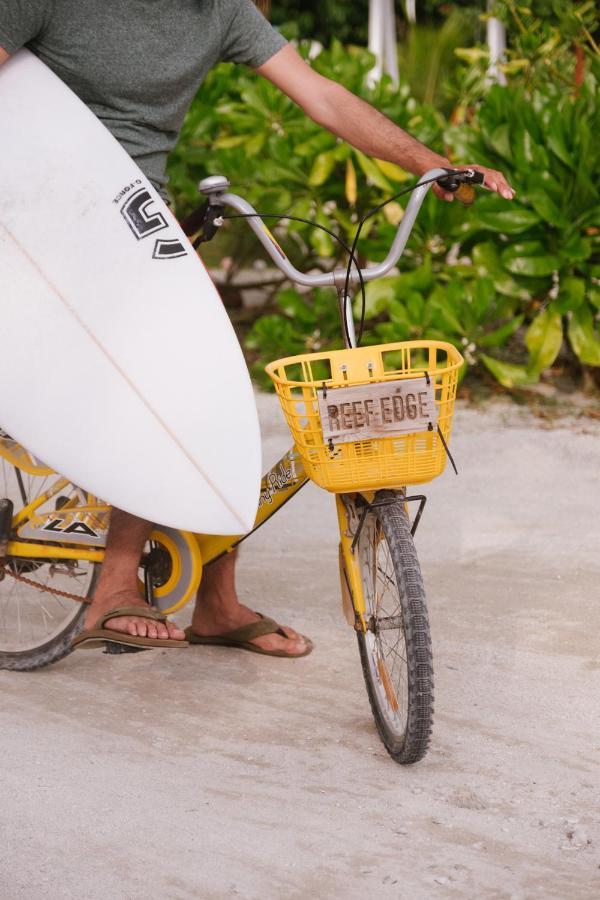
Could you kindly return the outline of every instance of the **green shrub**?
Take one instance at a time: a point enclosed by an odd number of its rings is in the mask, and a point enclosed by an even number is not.
[[[526,365],[504,371],[500,362],[483,359],[494,375],[505,384],[535,380],[542,370],[553,363],[562,345],[563,322],[572,348],[583,364],[600,365],[600,341],[595,320],[600,303],[600,295],[595,280],[600,273],[598,227],[600,220],[600,192],[594,174],[600,169],[600,147],[596,137],[600,124],[596,77],[590,73],[575,98],[552,86],[526,93],[523,87],[493,87],[488,91],[471,126],[450,129],[447,136],[457,155],[505,171],[518,194],[510,207],[495,195],[482,198],[464,229],[461,244],[466,253],[478,248],[481,257],[482,238],[489,246],[487,272],[496,278],[497,289],[520,296],[519,306],[529,326],[524,339],[530,354]]]
[[[402,273],[368,285],[365,342],[384,342],[418,337],[448,339],[463,349],[468,365],[482,364],[506,388],[534,382],[553,363],[562,347],[568,347],[583,365],[600,366],[600,336],[598,332],[600,263],[599,250],[600,197],[597,184],[599,151],[598,62],[588,61],[585,77],[569,89],[534,68],[521,77],[518,69],[507,87],[487,87],[477,95],[473,85],[483,84],[484,58],[471,66],[471,107],[462,106],[463,124],[450,124],[431,106],[416,102],[405,83],[396,90],[387,78],[371,89],[366,78],[374,60],[366,50],[334,43],[311,63],[378,107],[403,128],[459,163],[479,163],[503,170],[518,192],[512,204],[483,191],[473,209],[440,202],[431,193],[425,202],[402,261]],[[206,174],[228,174],[235,189],[260,210],[306,216],[333,228],[348,241],[354,232],[358,215],[396,192],[413,178],[392,164],[368,159],[311,122],[298,108],[269,83],[231,66],[219,66],[209,77],[191,109],[169,167],[178,214],[185,215],[197,201],[196,182]],[[308,296],[288,287],[273,298],[273,308],[256,322],[246,338],[256,374],[269,358],[340,345],[335,292],[322,290]],[[343,254],[328,236],[299,223],[282,223],[274,229],[287,254],[299,268],[328,270],[342,262]],[[231,275],[261,255],[256,240],[243,223],[228,223],[214,243],[213,260],[226,255],[232,259]],[[376,262],[385,256],[403,210],[396,202],[368,224],[358,247],[361,261]]]

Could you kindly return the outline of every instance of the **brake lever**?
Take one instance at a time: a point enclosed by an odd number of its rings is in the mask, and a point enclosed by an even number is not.
[[[462,183],[458,187],[454,194],[454,195],[463,205],[468,206],[472,205],[476,198],[476,191],[472,184]]]
[[[207,200],[203,205],[195,210],[191,214],[182,224],[182,228],[187,237],[191,237],[196,234],[197,236],[193,243],[195,250],[201,243],[210,241],[215,235],[221,223],[216,221],[223,215],[225,208],[223,205],[216,203],[211,203]]]
[[[470,205],[474,202],[476,195],[473,185],[483,185],[484,181],[484,174],[472,168],[461,170],[447,169],[448,175],[437,179],[437,182],[443,189],[455,194],[457,199],[466,206]]]

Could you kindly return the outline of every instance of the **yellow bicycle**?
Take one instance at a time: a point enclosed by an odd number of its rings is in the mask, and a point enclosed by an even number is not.
[[[306,275],[294,268],[256,211],[242,198],[228,191],[229,183],[219,175],[204,180],[199,187],[208,199],[192,225],[206,240],[222,223],[227,206],[246,218],[275,264],[292,280],[305,285],[336,285],[346,349],[280,359],[268,366],[295,444],[262,478],[259,506],[253,531],[246,535],[208,536],[156,526],[141,560],[139,586],[149,602],[167,613],[180,609],[196,594],[204,567],[241,544],[310,479],[335,495],[339,525],[339,564],[344,615],[357,635],[363,671],[374,718],[384,745],[397,763],[414,763],[425,755],[430,737],[433,712],[433,673],[431,643],[425,593],[413,537],[426,501],[423,495],[408,495],[405,486],[425,483],[441,474],[447,462],[456,388],[462,357],[452,345],[435,341],[416,341],[357,348],[348,284],[380,278],[398,262],[430,183],[439,179],[452,188],[478,181],[471,169],[457,174],[436,168],[422,178],[411,197],[386,261],[367,269]],[[65,657],[84,622],[84,601],[92,596],[103,557],[110,512],[108,505],[47,467],[0,429],[0,668],[23,670],[36,669]],[[419,504],[412,523],[408,512],[412,501]]]

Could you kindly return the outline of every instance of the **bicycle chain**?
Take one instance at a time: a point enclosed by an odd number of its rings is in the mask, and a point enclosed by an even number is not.
[[[51,594],[73,600],[78,602],[87,604],[91,603],[91,599],[86,597],[82,597],[69,592],[53,588],[36,582],[32,579],[19,575],[12,571],[4,564],[0,564],[0,573],[7,574],[17,581],[33,587],[43,592],[51,593]]]

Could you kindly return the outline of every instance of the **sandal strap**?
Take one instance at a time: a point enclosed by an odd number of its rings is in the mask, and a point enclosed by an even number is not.
[[[138,617],[163,623],[167,621],[167,617],[158,610],[147,606],[127,606],[120,607],[110,610],[102,615],[98,620],[95,626],[97,628],[103,628],[106,622],[114,618],[121,617]]]
[[[259,613],[262,616],[260,620],[219,635],[223,639],[241,642],[248,642],[256,638],[270,634],[279,634],[285,637],[285,633],[277,622],[271,618],[263,616]]]

